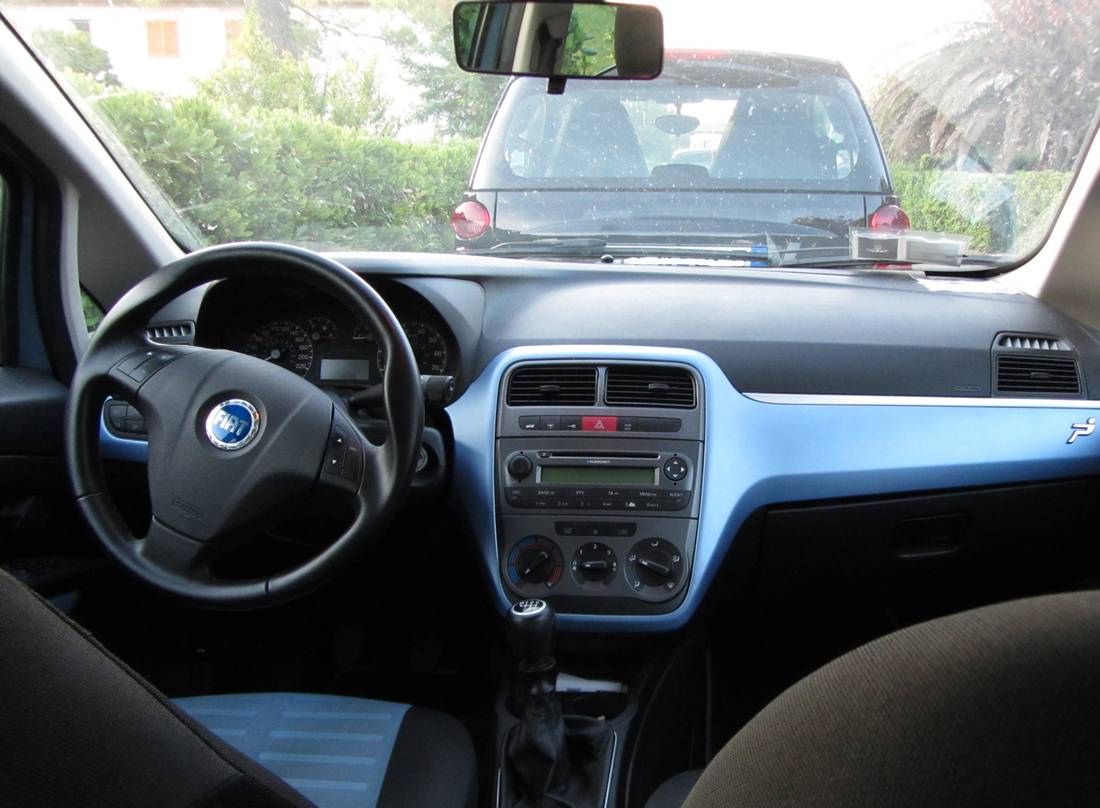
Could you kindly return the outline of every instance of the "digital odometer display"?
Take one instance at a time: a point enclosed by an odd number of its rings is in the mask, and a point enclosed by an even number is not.
[[[540,482],[550,484],[567,484],[632,485],[647,486],[656,484],[656,469],[643,467],[583,466],[541,466]]]
[[[320,381],[340,381],[367,382],[371,380],[373,364],[372,360],[362,359],[323,358],[320,363]]]

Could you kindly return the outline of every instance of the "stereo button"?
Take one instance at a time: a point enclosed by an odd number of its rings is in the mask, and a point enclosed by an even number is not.
[[[681,459],[677,457],[671,457],[665,463],[663,469],[665,476],[670,480],[677,482],[683,480],[687,475],[688,470],[685,462]]]

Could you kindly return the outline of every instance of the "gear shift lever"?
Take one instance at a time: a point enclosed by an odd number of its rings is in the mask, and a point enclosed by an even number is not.
[[[603,720],[584,717],[564,717],[562,702],[555,690],[557,664],[554,654],[555,616],[551,606],[541,599],[528,599],[515,603],[506,616],[506,631],[516,662],[516,674],[513,680],[513,707],[519,719],[506,738],[499,805],[503,808],[542,808],[564,806],[579,808],[602,808],[612,760],[611,730]]]
[[[557,664],[554,654],[555,616],[551,606],[540,598],[518,601],[508,612],[506,620],[507,635],[516,661],[516,674],[513,678],[513,708],[520,719],[506,737],[499,805],[503,808],[545,808],[567,806],[575,808],[603,808],[612,761],[612,733],[605,721],[582,716],[563,717],[563,703],[555,691]]]
[[[536,674],[554,667],[554,646],[555,618],[553,610],[545,601],[538,599],[529,599],[516,602],[508,612],[506,627],[507,637],[517,664],[517,669],[523,674]]]

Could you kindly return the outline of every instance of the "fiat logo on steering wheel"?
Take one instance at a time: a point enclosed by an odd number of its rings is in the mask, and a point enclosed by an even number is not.
[[[252,403],[242,399],[229,399],[214,406],[207,416],[205,423],[205,432],[209,441],[217,448],[226,451],[234,451],[244,448],[256,438],[261,428],[261,415]]]

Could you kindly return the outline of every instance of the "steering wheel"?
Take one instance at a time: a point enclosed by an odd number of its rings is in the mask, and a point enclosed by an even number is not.
[[[239,608],[271,605],[308,593],[338,572],[389,523],[409,485],[423,436],[424,405],[414,353],[394,313],[364,280],[339,263],[301,248],[252,242],[214,247],[191,253],[142,280],[111,309],[91,339],[72,379],[66,415],[66,460],[80,511],[103,546],[130,571],[157,588],[206,605]],[[381,388],[389,433],[381,447],[366,441],[350,418],[327,394],[294,373],[261,359],[228,350],[150,344],[144,334],[152,316],[177,296],[211,281],[254,278],[256,294],[263,294],[263,281],[282,280],[306,283],[335,299],[370,327],[388,359]],[[211,566],[219,557],[307,499],[320,488],[334,489],[352,500],[354,516],[349,527],[317,556],[273,577],[245,580],[215,578]],[[152,518],[144,537],[132,536],[108,488],[99,453],[101,411],[108,395],[125,400],[143,412],[148,433],[148,477]]]

